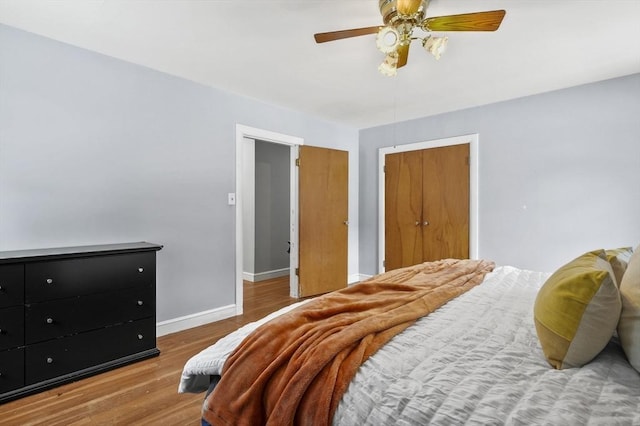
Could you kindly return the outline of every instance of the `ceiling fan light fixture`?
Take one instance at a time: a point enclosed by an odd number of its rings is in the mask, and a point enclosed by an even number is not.
[[[391,52],[386,56],[384,61],[379,65],[378,69],[383,75],[391,77],[397,75],[398,53],[396,52]]]
[[[386,54],[390,54],[396,51],[398,46],[401,41],[401,36],[399,32],[395,27],[391,26],[385,26],[379,30],[376,39],[376,43],[377,47],[381,52]]]
[[[407,65],[410,44],[415,40],[421,40],[424,49],[431,54],[438,60],[445,51],[449,37],[442,37],[432,36],[432,32],[471,31],[495,31],[499,28],[506,13],[506,10],[497,10],[430,17],[426,17],[426,10],[430,0],[378,0],[384,26],[358,28],[313,34],[316,42],[320,43],[371,34],[376,34],[376,44],[378,49],[386,55],[385,60],[378,68],[384,75],[396,75],[398,69]],[[422,30],[423,33],[413,34],[416,29]]]
[[[446,46],[448,41],[448,37],[441,37],[427,36],[422,41],[423,46],[427,52],[431,53],[438,61],[441,55],[446,51]]]

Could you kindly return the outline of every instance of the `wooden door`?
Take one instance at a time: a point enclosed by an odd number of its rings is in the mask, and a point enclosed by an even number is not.
[[[299,160],[299,296],[305,297],[329,292],[347,286],[348,254],[348,152],[344,151],[308,146],[301,146]]]
[[[424,262],[448,258],[469,258],[469,143],[386,155],[385,160],[385,270],[391,270]]]
[[[422,151],[410,151],[386,155],[385,162],[385,269],[390,270],[422,262],[422,183]]]
[[[423,216],[423,261],[432,261],[447,258],[469,258],[469,188],[470,184],[469,161],[469,144],[462,144],[424,150],[422,154],[423,170],[423,204],[422,208]]]

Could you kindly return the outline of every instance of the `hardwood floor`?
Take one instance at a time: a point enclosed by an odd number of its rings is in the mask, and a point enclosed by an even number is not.
[[[204,394],[178,394],[177,389],[183,365],[193,355],[242,325],[258,319],[271,312],[298,300],[289,297],[288,276],[255,283],[244,283],[244,315],[157,338],[160,356],[14,401],[0,405],[0,425],[149,425],[200,425],[200,412]]]

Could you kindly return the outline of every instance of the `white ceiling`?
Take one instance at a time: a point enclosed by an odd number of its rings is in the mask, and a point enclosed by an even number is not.
[[[376,70],[384,55],[375,48],[375,34],[317,45],[312,37],[314,33],[382,24],[377,0],[231,0],[0,0],[0,22],[15,27],[221,89],[361,128],[441,113],[640,72],[640,0],[432,0],[426,15],[434,16],[499,9],[508,11],[498,32],[478,33],[447,33],[449,40],[447,51],[439,61],[423,50],[419,42],[414,42],[407,66],[401,69],[396,77],[385,77]]]

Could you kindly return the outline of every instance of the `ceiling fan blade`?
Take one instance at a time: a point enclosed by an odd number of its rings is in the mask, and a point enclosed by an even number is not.
[[[368,27],[355,29],[343,30],[321,33],[314,34],[314,36],[316,43],[322,43],[341,39],[365,35],[378,33],[380,26],[376,26],[374,27]]]
[[[429,31],[494,31],[498,29],[505,15],[505,10],[497,10],[493,11],[482,12],[444,16],[428,18],[423,21],[421,25],[424,30]]]
[[[397,68],[403,67],[407,64],[409,51],[410,44],[401,44],[397,47],[398,59],[397,64]]]
[[[398,0],[397,3],[396,9],[399,14],[406,15],[411,15],[417,12],[419,8],[423,1],[424,0]]]

